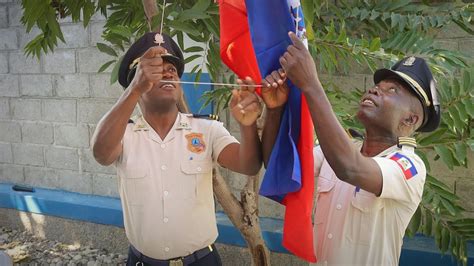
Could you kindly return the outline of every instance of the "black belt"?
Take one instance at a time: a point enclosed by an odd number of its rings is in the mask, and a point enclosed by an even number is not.
[[[196,251],[189,255],[172,259],[166,260],[161,260],[152,258],[147,256],[143,254],[130,244],[130,248],[136,257],[138,257],[141,263],[144,263],[159,266],[172,266],[187,265],[193,263],[198,260],[206,256],[214,250],[215,250],[214,244],[213,244],[206,247]],[[138,266],[143,264],[137,263]]]

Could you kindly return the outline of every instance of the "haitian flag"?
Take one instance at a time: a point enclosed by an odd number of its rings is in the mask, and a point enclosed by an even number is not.
[[[402,154],[397,152],[388,159],[390,159],[396,162],[401,169],[404,174],[406,180],[410,179],[418,173],[415,166],[411,160],[406,156]]]
[[[280,128],[261,187],[260,194],[276,201],[286,206],[283,233],[283,246],[296,255],[310,262],[316,262],[313,246],[312,215],[313,203],[314,175],[313,146],[313,125],[306,101],[300,90],[287,80],[290,91],[281,121]],[[293,31],[300,37],[305,37],[304,20],[299,0],[219,0],[221,36],[221,57],[224,63],[241,78],[248,76],[260,84],[261,78],[280,68],[279,59],[292,42],[288,36],[288,31]]]

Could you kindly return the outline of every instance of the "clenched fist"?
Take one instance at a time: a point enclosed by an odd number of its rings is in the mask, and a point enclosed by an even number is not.
[[[166,49],[160,46],[155,46],[149,48],[140,58],[140,60],[137,66],[135,75],[130,85],[133,91],[137,91],[140,95],[147,92],[152,89],[153,85],[158,83],[162,80],[163,74],[163,60],[161,55],[167,53]]]
[[[229,105],[233,116],[241,125],[245,126],[249,126],[254,124],[261,113],[262,108],[258,97],[255,92],[255,87],[241,86],[239,90],[235,89],[232,92],[232,97]],[[244,80],[238,80],[237,82],[242,85],[255,85],[251,78],[248,77]]]

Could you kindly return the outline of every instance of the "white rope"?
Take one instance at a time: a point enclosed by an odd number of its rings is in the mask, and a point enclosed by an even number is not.
[[[160,27],[160,34],[163,34],[163,31],[162,33],[163,29],[164,19],[165,10],[166,0],[163,0],[163,4],[162,15]],[[161,46],[161,43],[158,45]]]
[[[259,87],[263,87],[262,85],[258,85],[242,84],[224,83],[205,82],[199,82],[181,81],[176,81],[168,80],[164,81],[164,80],[162,81],[167,83],[182,84],[189,84],[208,85],[221,86],[240,87],[255,87],[255,88]]]

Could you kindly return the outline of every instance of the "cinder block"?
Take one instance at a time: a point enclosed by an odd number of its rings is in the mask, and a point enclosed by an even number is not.
[[[19,86],[18,77],[17,75],[12,75],[2,74],[4,75],[0,75],[0,96],[9,97],[18,97],[20,94]]]
[[[60,122],[76,122],[76,100],[54,100],[48,99],[43,101],[43,118],[45,121]]]
[[[5,6],[0,6],[0,28],[6,28],[8,27],[7,12],[7,7]]]
[[[11,142],[21,142],[21,135],[20,126],[18,123],[14,122],[4,121],[0,121],[0,141]]]
[[[61,189],[68,191],[86,194],[92,194],[92,179],[91,174],[76,171],[64,170],[57,170],[57,178],[60,185]]]
[[[90,149],[81,149],[80,152],[80,156],[82,171],[93,173],[95,173],[116,174],[116,171],[112,165],[108,166],[103,166],[96,162]]]
[[[45,97],[49,96],[53,96],[52,84],[52,80],[50,75],[21,75],[21,96],[41,96]]]
[[[87,47],[89,42],[88,33],[88,29],[84,28],[82,23],[77,23],[79,24],[67,25],[62,25],[61,27],[63,32],[64,40],[65,38],[65,43],[61,42],[63,41],[58,42],[58,48],[76,48]]]
[[[24,179],[23,166],[20,166],[12,164],[0,164],[0,179],[3,182],[18,184],[23,184],[24,183]]]
[[[64,148],[54,147],[51,146],[46,148],[45,154],[46,164],[48,167],[61,169],[78,170],[79,168],[79,157],[77,149],[68,148]]]
[[[474,51],[473,46],[474,48],[474,38],[468,38],[461,40],[459,43],[459,51],[461,51],[467,54],[472,54],[472,51]],[[467,62],[470,66],[474,65],[474,60],[471,56],[471,58],[468,58],[468,62]]]
[[[18,49],[18,40],[16,32],[16,30],[12,29],[0,29],[0,37],[1,35],[0,42],[0,49],[5,50]]]
[[[471,176],[468,177],[460,178],[456,181],[456,193],[461,199],[463,203],[462,206],[468,211],[474,212],[474,204],[472,201],[472,192],[474,189],[474,183]]]
[[[20,20],[22,16],[23,13],[20,5],[19,4],[15,4],[8,7],[9,19],[10,26],[20,26],[22,25]]]
[[[102,37],[102,34],[105,23],[105,21],[101,21],[99,22],[95,22],[91,23],[90,28],[91,33],[90,44],[92,46],[96,46],[98,42],[105,43],[105,41]]]
[[[6,120],[11,119],[10,108],[10,106],[8,98],[0,98],[0,120]]]
[[[115,84],[110,84],[110,74],[99,74],[95,75],[91,75],[90,79],[91,91],[92,97],[99,98],[108,98],[117,99],[122,95],[123,91],[123,90],[121,86],[117,81]]]
[[[97,73],[97,72],[102,65],[107,62],[114,59],[113,57],[101,52],[96,48],[87,48],[89,49],[85,49],[78,51],[79,68],[79,72],[84,73]],[[108,70],[109,73],[112,70]]]
[[[357,74],[353,75],[322,75],[320,76],[322,84],[330,84],[330,86],[334,86],[343,91],[351,91],[357,88],[360,89],[365,89],[365,75],[360,74]]]
[[[59,188],[59,184],[57,174],[57,170],[43,167],[38,167],[26,166],[24,169],[25,180],[25,184],[35,187],[43,188],[47,188],[54,189]]]
[[[439,31],[437,36],[435,37],[438,39],[447,39],[460,38],[469,36],[468,33],[467,33],[454,23],[452,23],[444,27]]]
[[[100,12],[96,12],[91,18],[91,21],[103,21],[107,19],[100,13]]]
[[[54,128],[54,132],[55,144],[57,145],[73,147],[89,147],[89,127],[86,125],[59,125]]]
[[[53,144],[53,128],[51,124],[43,123],[29,123],[27,122],[22,124],[22,140],[24,143],[45,144]]]
[[[24,74],[39,73],[40,73],[40,61],[37,60],[37,58],[30,56],[31,57],[26,57],[23,52],[17,52],[15,53],[10,53],[10,73]]]
[[[95,174],[93,175],[92,176],[92,194],[104,196],[117,197],[119,197],[117,176],[115,175],[101,174]]]
[[[24,48],[28,43],[38,36],[41,32],[41,30],[35,26],[34,26],[28,34],[26,31],[26,29],[22,28],[23,29],[19,31],[19,42],[20,48]]]
[[[62,97],[76,97],[80,98],[85,97],[89,97],[90,93],[89,92],[89,77],[86,75],[75,74],[73,75],[65,75],[57,76],[53,77],[53,81],[55,85],[56,91],[56,95]]]
[[[20,99],[11,99],[10,103],[11,107],[11,114],[13,118],[13,119],[24,120],[29,120],[33,121],[40,120],[41,118],[41,100],[37,99],[24,99],[18,98]]]
[[[105,113],[110,109],[114,102],[96,101],[82,100],[78,102],[78,122],[87,123],[91,123],[96,124]]]
[[[13,161],[13,156],[12,152],[11,145],[10,143],[0,143],[0,163],[12,163]]]
[[[3,74],[8,73],[9,69],[8,68],[8,57],[7,53],[0,53],[0,74]]]
[[[457,51],[459,48],[459,44],[457,41],[449,40],[435,40],[434,46],[438,48],[444,49]]]
[[[40,166],[44,166],[44,158],[43,147],[38,145],[30,144],[12,144],[14,163],[24,165]]]
[[[45,72],[50,73],[76,73],[75,64],[75,50],[55,50],[53,54],[48,54],[44,59],[44,66]]]

